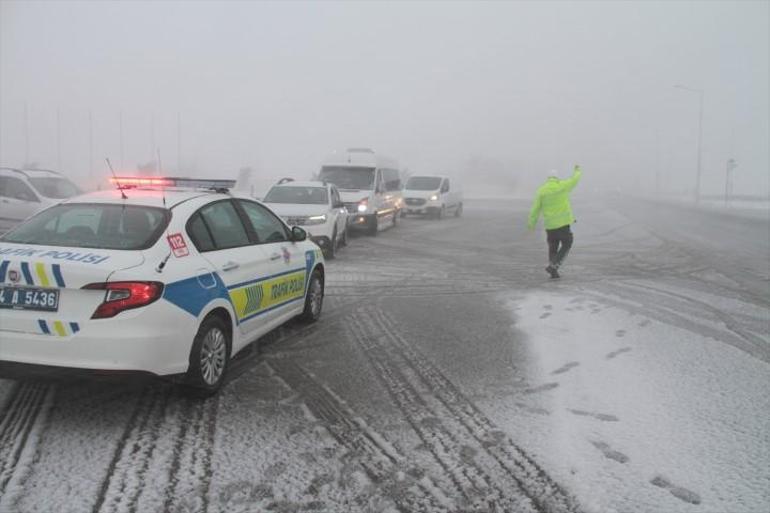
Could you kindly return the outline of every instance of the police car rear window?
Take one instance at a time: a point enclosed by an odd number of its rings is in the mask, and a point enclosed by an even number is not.
[[[31,218],[0,238],[1,241],[25,244],[106,249],[137,250],[149,248],[156,242],[168,223],[171,214],[163,208],[110,204],[67,204],[52,207]]]

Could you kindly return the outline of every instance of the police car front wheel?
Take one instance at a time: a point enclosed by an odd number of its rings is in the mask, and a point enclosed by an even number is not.
[[[222,385],[228,368],[231,342],[226,324],[219,316],[209,316],[204,320],[199,329],[194,340],[190,355],[188,371],[186,377],[187,391],[196,396],[207,396],[216,393]]]

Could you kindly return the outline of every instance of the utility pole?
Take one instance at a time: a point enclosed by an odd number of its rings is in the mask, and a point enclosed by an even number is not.
[[[178,112],[177,121],[177,173],[181,175],[181,112]]]
[[[156,147],[155,132],[155,118],[154,114],[151,114],[151,149],[150,153],[151,157],[151,161],[156,158],[156,151],[157,145]],[[156,170],[158,165],[156,164]]]
[[[124,155],[124,142],[123,119],[123,115],[122,110],[119,113],[119,121],[120,155],[120,162],[121,170],[125,170]]]
[[[25,144],[25,155],[23,167],[26,167],[29,162],[29,122],[28,105],[26,101],[24,104],[24,122]]]
[[[660,155],[660,131],[658,128],[655,133],[655,149],[656,153],[655,162],[655,194],[657,198],[660,194],[660,164],[661,160]]]
[[[61,125],[60,108],[57,108],[57,117],[56,121],[57,137],[57,169],[60,173],[62,171],[61,150]]]
[[[703,115],[704,95],[704,91],[700,89],[696,89],[681,85],[674,85],[674,87],[680,89],[691,92],[698,93],[699,97],[699,114],[698,131],[697,154],[697,165],[695,191],[695,203],[698,204],[700,199],[701,170],[702,164],[702,129]]]
[[[94,177],[93,160],[93,119],[91,110],[90,109],[88,114],[89,132],[89,180],[92,184]]]
[[[726,161],[726,173],[725,190],[725,194],[724,201],[726,207],[729,203],[729,199],[732,194],[732,172],[737,166],[735,159],[731,158]]]

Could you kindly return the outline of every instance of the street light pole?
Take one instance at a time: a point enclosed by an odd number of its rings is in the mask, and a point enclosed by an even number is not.
[[[704,91],[700,89],[696,89],[681,85],[674,85],[675,88],[686,90],[686,91],[698,93],[699,97],[699,121],[698,132],[697,155],[697,168],[696,175],[695,198],[696,205],[699,203],[700,195],[701,174],[702,166],[702,129],[703,115],[704,95]]]

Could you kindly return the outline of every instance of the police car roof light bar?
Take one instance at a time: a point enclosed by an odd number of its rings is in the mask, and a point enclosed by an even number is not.
[[[235,186],[236,180],[216,179],[202,179],[179,177],[157,177],[117,176],[110,179],[111,182],[121,187],[140,188],[169,187],[184,188],[224,190],[229,189]]]

